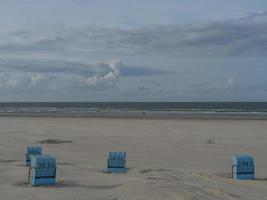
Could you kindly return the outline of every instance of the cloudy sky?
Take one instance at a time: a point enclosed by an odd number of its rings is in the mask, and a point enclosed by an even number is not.
[[[262,0],[159,0],[8,0],[0,0],[0,101],[267,101],[267,0]]]

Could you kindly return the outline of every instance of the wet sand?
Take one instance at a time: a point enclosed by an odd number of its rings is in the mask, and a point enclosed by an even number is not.
[[[60,117],[15,117],[1,116],[0,121],[0,199],[37,199],[107,199],[111,200],[140,199],[232,199],[267,199],[267,160],[266,156],[267,144],[267,120],[225,119],[162,119],[158,117],[153,119],[139,118],[112,118],[76,117],[72,118]],[[40,144],[43,148],[43,153],[55,155],[58,164],[57,185],[49,187],[31,187],[26,184],[27,176],[27,169],[24,165],[24,156],[26,144]],[[254,156],[256,167],[256,181],[236,181],[231,179],[231,163],[230,156],[234,153],[248,153]],[[108,151],[126,151],[128,172],[124,174],[105,174],[106,158]],[[215,139],[213,144],[206,143],[209,138]]]

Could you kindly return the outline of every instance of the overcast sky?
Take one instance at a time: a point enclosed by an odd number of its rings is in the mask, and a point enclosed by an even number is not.
[[[267,0],[261,0],[131,0],[0,0],[0,101],[267,101]]]

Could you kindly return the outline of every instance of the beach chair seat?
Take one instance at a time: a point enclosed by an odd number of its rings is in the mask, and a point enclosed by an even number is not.
[[[31,165],[29,169],[29,173],[28,180],[29,184],[34,185],[32,186],[47,185],[52,185],[56,183],[56,160],[53,156],[47,155],[38,155],[36,156],[31,156]]]
[[[232,177],[235,179],[255,179],[255,171],[254,160],[252,156],[245,154],[238,154],[232,156]]]
[[[110,173],[125,173],[126,171],[126,152],[110,152],[108,156],[107,163],[107,172]]]
[[[42,148],[39,146],[32,146],[28,145],[26,149],[26,157],[25,155],[26,159],[26,165],[28,168],[31,164],[31,158],[29,158],[33,155],[41,155],[42,153]]]

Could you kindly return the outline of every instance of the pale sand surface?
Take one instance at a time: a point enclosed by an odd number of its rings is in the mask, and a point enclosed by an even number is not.
[[[267,199],[267,139],[267,120],[234,120],[160,119],[137,119],[85,118],[41,117],[37,118],[25,117],[0,117],[0,199],[7,200],[21,199],[25,200],[52,199],[76,200],[93,199],[121,200],[170,199],[228,199],[232,200],[237,199],[258,200]],[[48,144],[41,144],[45,153],[54,155],[57,159],[58,164],[57,185],[50,187],[30,187],[25,184],[27,177],[27,169],[24,165],[24,154],[26,145],[35,143],[47,139],[71,140],[73,143]],[[257,181],[235,181],[230,178],[231,166],[230,157],[232,153],[248,153],[253,155],[255,159]],[[127,151],[127,165],[129,169],[127,174],[109,174],[103,173],[106,166],[106,154],[110,151]],[[205,144],[205,138],[215,138],[215,144]]]

